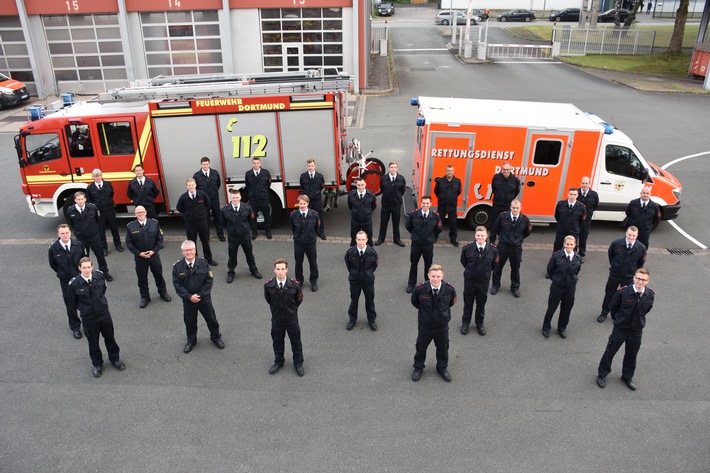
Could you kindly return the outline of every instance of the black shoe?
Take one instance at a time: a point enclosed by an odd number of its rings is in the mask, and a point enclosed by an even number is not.
[[[225,242],[226,240],[225,236],[223,235],[218,235],[218,237],[221,242]]]
[[[600,314],[597,318],[597,322],[602,323],[604,322],[607,317],[607,315],[605,314]]]
[[[405,247],[406,246],[405,243],[400,240],[395,240],[394,243],[399,246],[401,247]]]
[[[466,335],[468,333],[469,329],[469,324],[463,324],[461,327],[460,331],[462,335]]]
[[[211,266],[218,266],[218,263],[215,261],[211,259],[206,261],[209,262],[207,263]]]
[[[372,321],[374,322],[369,322],[369,326],[372,332],[373,331],[377,331],[378,328],[376,322]]]
[[[346,326],[346,330],[350,331],[351,330],[353,329],[355,325],[355,321],[350,320]]]
[[[224,349],[225,347],[225,345],[221,338],[211,341],[220,349]]]
[[[170,302],[172,300],[171,296],[170,296],[166,293],[162,293],[161,295],[160,293],[160,298],[166,302]]]
[[[270,368],[269,370],[269,374],[272,375],[276,373],[281,369],[283,365],[281,364],[274,363]]]
[[[520,293],[518,289],[514,289],[513,288],[512,293],[515,298],[520,298]]]
[[[273,238],[271,232],[267,232],[266,234],[266,238],[270,240]]]
[[[81,329],[75,329],[77,330],[72,330],[73,337],[76,339],[80,339],[82,338],[82,334],[80,330]]]
[[[420,369],[414,369],[411,376],[412,380],[412,381],[416,382],[420,380],[422,374],[422,370]]]
[[[477,332],[478,332],[480,336],[485,336],[486,332],[485,328],[482,323],[481,325],[476,325]]]
[[[581,263],[583,264],[585,262],[585,258],[584,256],[580,256]]]
[[[452,380],[452,378],[448,370],[444,369],[440,371],[438,371],[438,372],[441,377],[447,382],[451,382]]]
[[[105,280],[110,282],[114,279],[110,274],[106,273],[104,275]]]
[[[97,378],[101,376],[102,372],[102,366],[95,366],[94,365],[92,375],[93,373],[93,377]]]
[[[227,275],[226,282],[229,284],[231,284],[233,281],[235,277],[235,274],[233,273],[228,273]]]
[[[187,342],[184,347],[183,350],[184,353],[188,353],[193,350],[194,344],[190,342],[189,342]]]
[[[621,379],[627,386],[630,390],[635,391],[637,388],[635,384],[632,380],[628,379],[622,377]]]
[[[122,246],[120,245],[118,245],[115,247],[118,252],[123,252],[124,250]]]
[[[104,257],[108,255],[108,251],[107,249],[103,249],[103,251],[102,252]]]
[[[302,365],[296,365],[295,368],[295,370],[297,374],[299,377],[303,377],[305,373]]]
[[[451,244],[455,247],[459,247],[459,242],[455,240],[451,240]]]
[[[312,292],[316,292],[318,289],[318,285],[316,283],[312,283],[311,286],[311,288]]]
[[[566,339],[567,337],[566,330],[558,330],[558,333],[561,338]]]
[[[144,309],[149,303],[151,299],[149,298],[141,298],[139,306],[142,309]]]
[[[499,288],[495,287],[491,287],[490,292],[491,295],[496,295],[498,292]]]
[[[319,234],[319,238],[322,240],[327,240],[327,238],[325,234],[321,234],[320,236]]]
[[[549,274],[545,274],[545,279],[551,279]]]
[[[414,289],[414,286],[412,285],[408,285],[406,289],[406,293],[412,293]]]
[[[254,240],[258,237],[258,233],[257,232],[253,232],[251,238],[253,240]]]
[[[262,279],[262,275],[261,274],[258,270],[255,270],[250,273],[257,279]]]
[[[374,242],[374,246],[380,246],[384,241],[384,240],[380,238],[378,239]]]
[[[601,376],[598,376],[596,381],[598,386],[603,389],[604,387],[605,389],[606,378]]]
[[[543,328],[542,330],[542,334],[545,338],[549,338],[550,336],[550,330],[546,328]]]
[[[121,360],[117,360],[117,361],[114,362],[114,361],[111,362],[116,369],[120,371],[124,371],[125,369],[125,365]]]

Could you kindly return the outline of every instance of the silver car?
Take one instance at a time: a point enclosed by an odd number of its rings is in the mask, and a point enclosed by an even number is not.
[[[436,24],[447,25],[452,24],[451,17],[451,10],[443,10],[438,12],[434,20]],[[456,25],[466,25],[466,13],[458,10],[453,10],[454,14],[456,18]],[[478,16],[472,15],[470,25],[477,25],[482,19]]]

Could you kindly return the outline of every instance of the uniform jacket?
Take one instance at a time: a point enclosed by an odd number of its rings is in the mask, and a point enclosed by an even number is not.
[[[239,211],[236,213],[231,202],[221,209],[222,219],[226,227],[228,238],[241,240],[250,238],[251,233],[256,231],[256,219],[251,207],[247,204],[240,202],[239,207]]]
[[[320,219],[317,212],[310,209],[309,208],[306,217],[303,217],[300,210],[294,210],[289,217],[294,243],[307,245],[316,243],[317,235],[320,230]]]
[[[578,191],[578,201],[585,205],[587,214],[587,220],[591,220],[594,212],[598,206],[599,202],[599,198],[598,193],[590,188],[587,192],[587,196],[584,198],[582,189],[580,188]]]
[[[431,285],[428,281],[417,285],[412,293],[411,300],[412,304],[418,309],[418,322],[433,328],[446,328],[451,318],[450,308],[456,303],[456,292],[454,287],[443,280],[436,300],[434,299]]]
[[[178,200],[176,207],[176,210],[183,214],[184,221],[195,223],[209,220],[209,211],[211,203],[210,199],[204,191],[196,190],[194,199],[190,198],[189,191],[182,194]]]
[[[434,189],[434,193],[437,198],[437,204],[439,209],[450,208],[456,210],[458,198],[462,191],[462,187],[460,179],[454,176],[451,181],[447,181],[447,177],[443,176],[436,179],[436,183]]]
[[[103,180],[101,189],[98,188],[96,182],[92,182],[87,188],[85,192],[86,194],[87,202],[93,203],[101,213],[115,211],[114,194],[114,190],[112,185],[110,182]]]
[[[374,281],[375,277],[374,273],[378,267],[379,261],[377,252],[370,246],[366,245],[364,256],[360,256],[358,246],[353,246],[347,251],[344,257],[345,263],[349,273],[348,281]]]
[[[68,254],[59,238],[57,239],[48,249],[49,266],[55,271],[57,278],[63,281],[69,281],[80,273],[79,268],[79,262],[85,255],[83,245],[77,240],[72,238],[70,242],[70,250]]]
[[[267,169],[261,168],[258,177],[255,176],[252,168],[245,173],[245,183],[249,201],[269,201],[269,191],[272,180],[270,173]]]
[[[137,257],[141,252],[152,251],[157,254],[163,247],[163,232],[157,220],[149,218],[147,218],[143,228],[139,221],[135,220],[129,223],[126,228],[126,235],[125,239],[128,250]]]
[[[275,277],[264,283],[264,296],[266,301],[269,305],[272,316],[272,321],[277,322],[297,322],[298,308],[302,302],[303,298],[303,294],[300,284],[294,279],[287,278],[283,290],[279,289],[277,280]]]
[[[471,281],[475,284],[487,285],[490,280],[492,272],[495,268],[498,262],[498,250],[490,244],[486,243],[482,252],[478,252],[478,244],[474,241],[464,246],[461,253],[460,261],[464,268],[464,278]]]
[[[219,173],[210,167],[209,174],[209,178],[205,176],[204,172],[201,169],[193,175],[193,179],[195,179],[197,185],[197,189],[206,193],[211,200],[219,201],[219,190],[221,187],[221,179]]]
[[[80,240],[89,239],[99,236],[99,211],[95,205],[87,202],[84,207],[84,211],[80,212],[75,204],[68,209],[67,215],[73,226],[75,237]]]
[[[308,171],[301,174],[299,182],[302,189],[302,193],[308,196],[311,202],[321,200],[322,198],[322,192],[325,187],[324,175],[315,170],[313,179],[310,178],[310,174]]]
[[[520,187],[521,187],[519,179],[511,173],[507,180],[505,179],[502,173],[496,173],[492,179],[493,203],[497,205],[505,206],[509,206],[512,200],[516,198],[520,191]]]
[[[577,236],[579,235],[581,222],[586,220],[587,216],[587,211],[584,205],[577,200],[570,211],[569,207],[569,203],[567,199],[559,201],[556,206],[554,216],[557,222],[557,233],[560,234]]]
[[[627,247],[627,243],[625,238],[620,238],[612,242],[608,250],[608,255],[610,266],[609,270],[612,275],[622,278],[632,278],[638,268],[643,267],[646,259],[646,247],[636,239],[630,251]]]
[[[581,257],[575,251],[571,262],[569,261],[564,250],[559,250],[553,254],[547,265],[547,273],[554,284],[561,287],[572,287],[576,285],[578,278],[578,274],[582,266]]]
[[[69,282],[67,302],[68,308],[73,311],[79,310],[82,321],[93,320],[98,318],[109,312],[108,303],[105,294],[107,288],[103,273],[98,270],[93,270],[91,277],[91,286],[86,282],[82,276],[76,276]]]
[[[515,223],[512,222],[512,216],[510,210],[500,214],[493,223],[490,233],[490,240],[491,244],[495,244],[497,237],[499,240],[499,246],[516,247],[522,246],[523,240],[531,234],[532,229],[532,225],[528,217],[521,213],[517,217]]]
[[[213,284],[213,274],[206,260],[198,257],[194,261],[193,268],[191,272],[184,257],[174,264],[172,274],[174,287],[176,292],[184,301],[189,302],[190,297],[194,294],[198,294],[203,301],[211,297],[211,291]]]
[[[371,222],[373,212],[377,205],[376,195],[370,190],[366,190],[362,199],[360,199],[357,190],[351,191],[348,195],[348,206],[351,212],[351,219],[355,222]]]
[[[436,241],[442,230],[442,223],[438,214],[430,209],[427,220],[425,220],[421,209],[418,209],[411,212],[407,217],[405,224],[405,228],[410,232],[412,241],[419,245],[433,245]]]
[[[659,206],[650,199],[645,208],[641,208],[641,199],[637,198],[629,203],[626,210],[627,222],[627,226],[636,226],[639,230],[639,232],[650,233],[653,229],[661,220],[661,214]]]
[[[151,178],[143,176],[145,181],[143,187],[140,186],[137,178],[135,178],[129,182],[127,193],[128,198],[131,199],[136,206],[141,205],[153,205],[160,193],[156,184]]]
[[[633,285],[628,285],[618,290],[612,297],[610,304],[610,312],[615,327],[626,329],[641,329],[645,327],[646,321],[645,317],[647,313],[651,311],[654,302],[655,292],[646,287],[640,301]]]
[[[390,174],[386,173],[381,179],[380,187],[382,196],[381,201],[382,207],[386,206],[401,207],[403,200],[403,196],[406,189],[406,179],[400,174],[398,172],[393,183]]]

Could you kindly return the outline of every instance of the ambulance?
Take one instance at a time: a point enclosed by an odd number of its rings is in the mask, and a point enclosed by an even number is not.
[[[589,175],[592,188],[599,193],[600,203],[594,215],[595,220],[624,221],[627,204],[638,196],[645,185],[652,186],[652,199],[660,206],[663,220],[675,219],[679,211],[682,186],[674,176],[644,158],[628,136],[597,116],[580,110],[572,104],[454,98],[420,97],[411,99],[411,105],[417,107],[412,189],[417,203],[423,195],[432,195],[432,206],[437,204],[433,190],[437,179],[445,174],[445,167],[452,164],[456,176],[461,179],[463,191],[459,198],[457,211],[459,219],[464,219],[470,228],[492,224],[492,179],[505,162],[511,165],[513,174],[521,181],[521,191],[518,197],[523,202],[523,212],[535,223],[555,223],[554,210],[557,202],[566,198],[569,187],[579,187],[582,178]]]

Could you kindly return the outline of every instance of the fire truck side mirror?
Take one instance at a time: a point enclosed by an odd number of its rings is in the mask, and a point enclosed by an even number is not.
[[[21,135],[16,135],[14,138],[16,153],[17,153],[19,166],[21,168],[25,167],[27,163],[23,157],[21,141]]]

